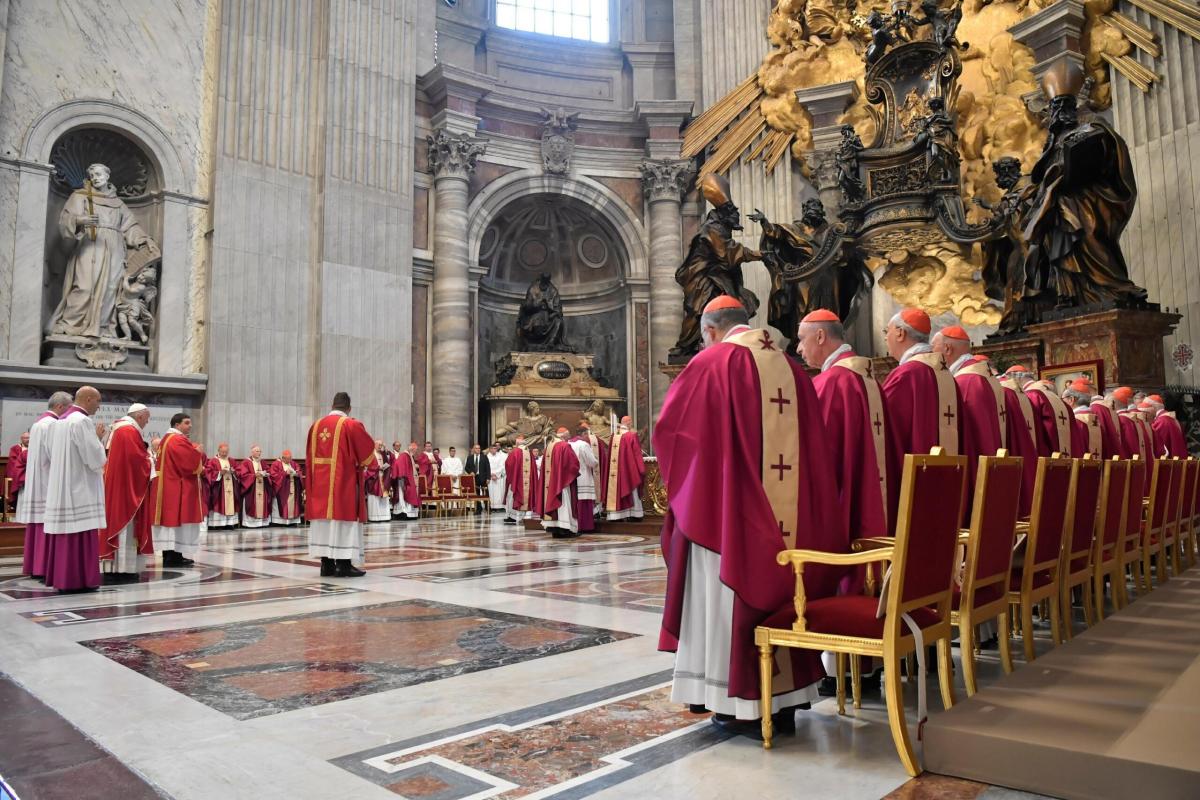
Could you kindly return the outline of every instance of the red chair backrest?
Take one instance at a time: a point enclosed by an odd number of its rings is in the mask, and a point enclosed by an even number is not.
[[[1132,536],[1140,533],[1142,527],[1143,509],[1143,501],[1145,500],[1147,483],[1145,477],[1150,467],[1149,463],[1136,459],[1130,462],[1130,478],[1128,486],[1125,519],[1126,519],[1125,536]]]
[[[1099,509],[1099,499],[1103,473],[1102,462],[1091,459],[1078,459],[1073,468],[1073,480],[1075,485],[1073,514],[1068,549],[1069,554],[1091,551]],[[1087,566],[1087,556],[1082,556],[1070,565],[1070,571],[1075,572]]]
[[[1125,505],[1131,466],[1132,462],[1125,460],[1111,460],[1104,462],[1104,473],[1100,501],[1100,517],[1098,535],[1103,551],[1115,546],[1121,534],[1125,516]],[[1138,501],[1140,507],[1140,497]]]
[[[1070,487],[1073,470],[1072,460],[1067,458],[1052,458],[1040,457],[1035,487],[1035,497],[1029,536],[1034,546],[1026,549],[1025,568],[1031,568],[1035,565],[1058,561],[1065,532]]]
[[[1170,504],[1175,473],[1175,461],[1167,458],[1160,458],[1155,461],[1150,493],[1151,501],[1148,520],[1151,528],[1160,529],[1169,520],[1167,509]]]
[[[421,496],[428,496],[428,483],[426,478],[422,475],[418,475],[418,491]]]
[[[953,584],[954,564],[966,475],[966,459],[959,456],[917,456],[905,455],[897,530],[897,562],[903,559],[898,596],[901,607],[914,601],[941,593],[949,593]]]
[[[454,490],[453,477],[448,475],[442,475],[440,474],[436,476],[437,491],[439,495],[446,494],[453,494]]]
[[[974,577],[976,581],[983,581],[1001,574],[1007,576],[1011,568],[1012,553],[1023,475],[1022,458],[981,457],[971,527],[972,537],[977,536],[979,541],[974,560]],[[1007,579],[999,587],[1000,591],[1007,590]]]
[[[475,477],[473,474],[464,474],[460,479],[460,488],[463,493],[474,493],[476,488]]]

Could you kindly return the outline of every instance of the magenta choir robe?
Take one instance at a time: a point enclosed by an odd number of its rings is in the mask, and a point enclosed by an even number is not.
[[[1048,457],[1057,452],[1071,454],[1074,425],[1071,409],[1055,394],[1053,389],[1046,391],[1036,387],[1035,383],[1026,387],[1025,393],[1031,404],[1037,424],[1037,448],[1040,456]]]
[[[748,700],[759,699],[758,656],[753,629],[777,611],[787,615],[794,600],[794,573],[790,567],[777,565],[776,555],[787,546],[842,553],[850,548],[843,513],[831,499],[838,497],[819,403],[809,377],[797,363],[786,359],[791,404],[771,405],[771,389],[763,390],[758,366],[749,347],[728,340],[702,350],[671,384],[652,437],[668,496],[669,507],[660,539],[669,574],[659,649],[672,652],[677,650],[688,570],[689,545],[693,543],[720,555],[720,581],[734,593],[728,695]],[[764,469],[764,461],[774,461],[771,451],[764,460],[763,414],[785,414],[793,440],[777,444],[791,453],[776,467]],[[846,570],[813,564],[804,569],[804,583],[809,601],[833,596]],[[825,675],[817,651],[791,650],[792,686],[807,687]],[[776,348],[765,330],[749,330],[735,338],[756,337],[754,346],[767,351]],[[779,502],[779,491],[786,491],[786,500]],[[765,444],[774,451],[776,440]],[[767,486],[783,480],[784,486]]]
[[[1024,394],[1008,386],[1004,386],[1006,415],[1005,420],[1007,432],[1007,448],[1010,456],[1018,456],[1023,458],[1023,477],[1019,513],[1019,518],[1028,518],[1031,512],[1035,486],[1038,454],[1035,438],[1036,430],[1030,402]]]
[[[410,506],[419,506],[420,502],[419,488],[416,481],[417,463],[413,456],[405,450],[392,459],[389,473],[391,484],[391,497],[393,505],[397,504],[401,498]]]
[[[1130,454],[1139,456],[1140,460],[1148,466],[1145,472],[1145,492],[1149,492],[1153,467],[1153,462],[1156,456],[1154,449],[1153,432],[1141,413],[1135,410],[1128,410],[1120,414],[1121,431],[1125,447]]]
[[[1185,436],[1174,412],[1160,412],[1153,422],[1152,427],[1156,457],[1166,456],[1171,457],[1187,458],[1188,454]]]
[[[950,402],[943,403],[939,392],[937,368],[925,362],[934,360],[931,353],[914,358],[899,366],[889,374],[883,384],[884,403],[888,410],[889,430],[892,446],[889,450],[888,475],[902,476],[904,455],[909,454],[928,454],[933,447],[941,445],[948,455],[959,455],[963,433],[963,417],[961,397],[952,377],[943,366],[939,369],[949,380]],[[900,479],[889,481],[888,520],[893,529],[899,501]]]
[[[955,379],[962,403],[963,437],[962,452],[968,459],[967,497],[964,506],[964,518],[969,523],[980,456],[995,456],[998,450],[1007,447],[1006,405],[1003,388],[988,370],[986,358],[974,357],[962,365],[955,374]]]
[[[1102,451],[1102,457],[1107,460],[1115,456],[1127,459],[1132,455],[1126,448],[1121,434],[1119,416],[1109,401],[1094,401],[1090,406],[1091,413],[1096,417],[1101,431]]]

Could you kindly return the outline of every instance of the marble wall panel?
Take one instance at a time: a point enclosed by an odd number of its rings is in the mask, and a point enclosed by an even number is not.
[[[635,178],[597,177],[594,179],[606,186],[623,199],[635,213],[640,222],[645,222],[643,189],[641,181]]]
[[[428,438],[429,432],[427,421],[428,363],[428,330],[429,286],[422,284],[414,284],[412,291],[411,352],[412,376],[412,400],[410,429],[412,438],[423,442]]]
[[[413,202],[413,248],[419,250],[427,250],[430,246],[430,190],[424,187],[415,187]]]

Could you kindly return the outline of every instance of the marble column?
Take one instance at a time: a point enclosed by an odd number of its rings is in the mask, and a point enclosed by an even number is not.
[[[690,160],[646,160],[641,166],[644,190],[649,207],[648,234],[649,239],[650,317],[651,363],[666,359],[669,350],[677,340],[683,318],[681,290],[674,278],[682,256],[681,223],[681,197],[694,179],[695,170]],[[662,375],[652,376],[651,415],[655,417],[662,405],[669,383]]]
[[[470,428],[471,411],[476,401],[471,395],[471,357],[472,347],[470,317],[469,258],[466,236],[469,178],[486,147],[484,141],[468,133],[454,132],[443,126],[428,137],[428,162],[434,177],[435,203],[433,265],[431,296],[432,334],[430,352],[431,409],[430,416],[431,439],[436,446],[468,448],[473,440]]]

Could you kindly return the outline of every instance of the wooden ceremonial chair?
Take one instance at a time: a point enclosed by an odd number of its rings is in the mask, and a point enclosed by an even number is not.
[[[1145,477],[1154,462],[1145,462],[1135,455],[1130,462],[1130,476],[1125,507],[1125,518],[1119,551],[1120,560],[1118,585],[1114,587],[1114,606],[1119,609],[1129,605],[1128,582],[1125,577],[1126,568],[1139,594],[1144,594],[1148,589],[1143,587],[1142,558],[1144,548],[1142,541],[1143,518],[1146,500],[1147,483]]]
[[[430,486],[425,476],[418,474],[417,479],[418,483],[419,501],[419,505],[422,510],[428,508],[433,509],[436,514],[438,507],[438,499],[435,487]]]
[[[455,486],[453,476],[440,474],[435,477],[439,512],[455,510],[461,505],[462,496]]]
[[[1151,588],[1151,559],[1157,554],[1155,576],[1157,584],[1161,585],[1168,580],[1167,547],[1173,545],[1175,540],[1173,529],[1178,521],[1178,506],[1179,496],[1177,478],[1178,458],[1161,458],[1155,460],[1148,505],[1142,527],[1141,579],[1143,591],[1149,592]]]
[[[479,493],[476,481],[476,476],[473,474],[465,474],[460,477],[459,490],[470,510],[473,512],[479,507]]]
[[[1104,620],[1104,583],[1107,576],[1112,584],[1113,609],[1120,608],[1118,583],[1124,587],[1124,572],[1121,551],[1126,522],[1126,506],[1132,461],[1115,458],[1104,463],[1099,501],[1098,516],[1092,554],[1092,596],[1096,621]]]
[[[1032,612],[1034,605],[1045,599],[1048,603],[1054,643],[1060,641],[1059,584],[1060,557],[1066,526],[1067,509],[1072,501],[1070,493],[1074,463],[1068,456],[1039,457],[1035,483],[1034,500],[1029,528],[1023,546],[1023,554],[1010,579],[1008,601],[1019,608],[1024,653],[1027,662],[1032,662],[1036,656],[1033,638]]]
[[[1080,586],[1086,628],[1095,624],[1092,612],[1093,556],[1103,475],[1103,462],[1088,455],[1076,461],[1073,469],[1071,495],[1074,499],[1069,511],[1061,555],[1059,600],[1065,640],[1073,639],[1072,590]]]
[[[901,660],[915,650],[922,661],[924,648],[936,642],[941,694],[947,709],[954,703],[950,641],[953,631],[950,620],[958,532],[967,471],[965,457],[943,455],[940,447],[928,455],[905,455],[894,546],[846,554],[804,550],[781,551],[776,558],[781,565],[793,565],[797,589],[793,604],[780,610],[755,630],[755,643],[759,647],[763,747],[770,750],[773,730],[771,715],[773,648],[779,646],[883,658],[884,679],[889,725],[900,759],[911,776],[921,773],[905,722],[901,684]],[[804,564],[813,563],[848,567],[883,560],[892,562],[880,598],[852,594],[807,601],[803,580]],[[917,680],[922,713],[924,694],[923,675]]]
[[[1197,554],[1197,524],[1200,519],[1198,515],[1198,493],[1200,493],[1200,461],[1192,457],[1188,457],[1185,462],[1187,466],[1186,478],[1183,484],[1183,506],[1181,514],[1181,525],[1178,537],[1184,553],[1184,560],[1187,566],[1191,567],[1195,563]]]
[[[975,671],[975,626],[982,622],[997,618],[1000,652],[1004,670],[1012,673],[1013,667],[1010,645],[1007,589],[1009,585],[1023,473],[1023,458],[1007,457],[1002,449],[997,456],[981,456],[977,473],[971,523],[965,539],[966,550],[960,591],[955,587],[952,606],[952,623],[958,626],[964,682],[968,696],[973,696],[977,690]]]

